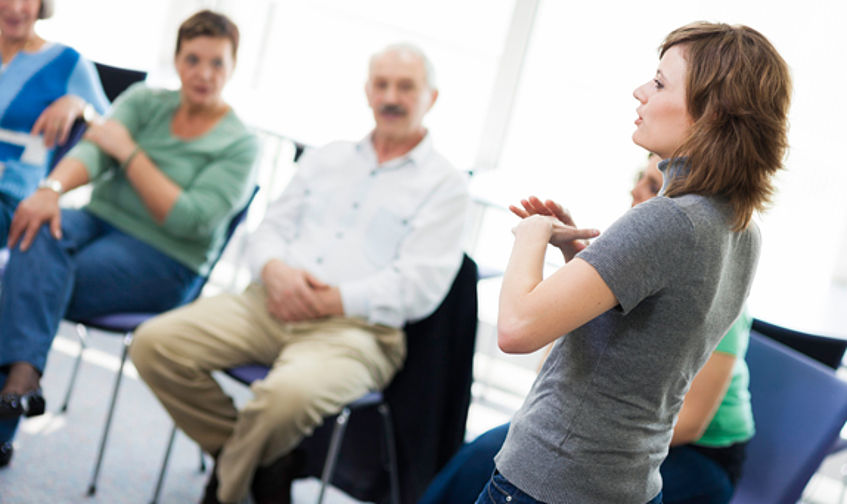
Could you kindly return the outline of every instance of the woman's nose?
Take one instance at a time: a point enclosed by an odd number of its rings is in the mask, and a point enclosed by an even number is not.
[[[633,97],[638,100],[642,104],[646,102],[647,95],[646,94],[644,90],[646,84],[644,84],[634,89],[633,93]]]

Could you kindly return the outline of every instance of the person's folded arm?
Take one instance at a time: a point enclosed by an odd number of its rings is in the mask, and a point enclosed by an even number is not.
[[[206,235],[232,213],[233,208],[243,200],[252,180],[250,175],[258,148],[256,139],[251,135],[244,135],[220,150],[221,155],[206,166],[188,187],[183,188],[170,179],[152,160],[136,140],[151,110],[155,110],[161,95],[141,85],[133,85],[118,98],[109,119],[90,125],[84,138],[120,167],[156,222],[163,226],[165,231],[174,235],[193,237]],[[104,169],[101,162],[88,167],[90,177],[94,177]],[[82,146],[81,158],[89,147]],[[88,159],[94,158],[89,152]]]
[[[80,57],[68,79],[66,93],[52,102],[38,117],[31,130],[32,135],[43,134],[45,145],[49,147],[66,143],[74,123],[78,119],[83,118],[84,112],[90,104],[98,114],[104,114],[108,108],[108,101],[102,89],[98,75],[92,63]]]
[[[149,101],[155,99],[149,89],[142,83],[136,83],[119,95],[106,116],[89,125],[90,128],[108,120],[118,121],[126,130],[131,138],[135,138],[142,125],[142,118],[146,110],[150,109]],[[112,167],[121,163],[106,152],[96,143],[90,139],[84,137],[69,151],[60,163],[69,158],[77,159],[84,165],[88,173],[88,180],[94,180],[106,172]]]
[[[498,343],[503,350],[510,353],[529,353],[580,327],[610,309],[619,306],[622,314],[626,315],[643,301],[677,280],[677,276],[694,257],[690,251],[698,249],[690,219],[670,198],[655,198],[628,211],[605,232],[548,278],[543,279],[543,266],[546,247],[551,240],[561,245],[570,240],[579,240],[596,236],[596,230],[581,230],[568,226],[552,215],[532,215],[520,221],[515,229],[515,241],[501,288],[498,319]]]
[[[547,279],[543,279],[543,265],[547,245],[554,232],[555,218],[537,215],[522,220],[515,229],[515,242],[503,279],[499,301],[498,320],[498,344],[503,351],[509,353],[529,353],[539,349],[561,336],[586,323],[618,304],[614,295],[597,271],[588,263],[578,258],[567,263]],[[593,230],[580,230],[573,228],[570,232],[573,240],[591,238],[597,233]]]
[[[219,158],[206,165],[188,187],[180,189],[176,186],[179,191],[160,224],[167,233],[178,236],[193,237],[205,236],[233,214],[237,207],[245,202],[254,183],[253,168],[258,149],[256,137],[246,136],[229,146]],[[157,216],[152,202],[155,197],[162,208],[168,205],[170,196],[166,193],[164,181],[159,184],[151,185],[142,192],[139,185],[133,184],[153,215]],[[151,180],[162,177],[175,186],[162,172],[156,170],[148,174]],[[132,166],[127,171],[127,176],[132,180]]]

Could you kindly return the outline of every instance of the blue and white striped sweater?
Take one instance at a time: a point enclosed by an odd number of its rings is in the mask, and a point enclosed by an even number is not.
[[[56,43],[46,45],[35,53],[20,52],[5,66],[0,74],[0,170],[0,193],[19,200],[29,195],[45,175],[52,158],[53,149],[45,149],[42,138],[29,135],[32,127],[42,111],[57,99],[67,94],[73,94],[92,104],[101,113],[105,112],[108,103],[93,65],[72,48]]]

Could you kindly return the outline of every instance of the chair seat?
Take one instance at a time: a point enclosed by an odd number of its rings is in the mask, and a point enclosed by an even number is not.
[[[262,379],[268,374],[270,368],[266,366],[258,364],[248,364],[224,370],[224,373],[243,384],[248,385],[257,380]],[[371,391],[346,406],[348,409],[353,410],[377,405],[383,402],[384,398],[381,391]]]
[[[154,317],[159,314],[153,313],[115,313],[96,317],[89,319],[72,320],[75,322],[81,323],[89,327],[112,332],[124,333],[133,331],[144,322]]]

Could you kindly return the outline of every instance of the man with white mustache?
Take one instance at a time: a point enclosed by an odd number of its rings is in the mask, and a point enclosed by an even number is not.
[[[373,131],[358,143],[336,142],[305,154],[289,186],[272,206],[251,240],[248,253],[254,282],[242,293],[206,298],[152,320],[137,331],[131,352],[134,364],[180,428],[216,458],[216,467],[206,488],[202,503],[239,502],[250,491],[257,504],[290,502],[290,485],[302,462],[294,448],[324,418],[373,389],[385,388],[405,359],[404,323],[427,317],[443,300],[462,260],[461,238],[469,199],[465,177],[436,152],[422,120],[438,97],[431,65],[421,50],[406,44],[389,46],[371,57],[365,91],[376,122]],[[267,377],[251,386],[255,397],[239,412],[212,377],[212,371],[250,362],[273,366]]]

